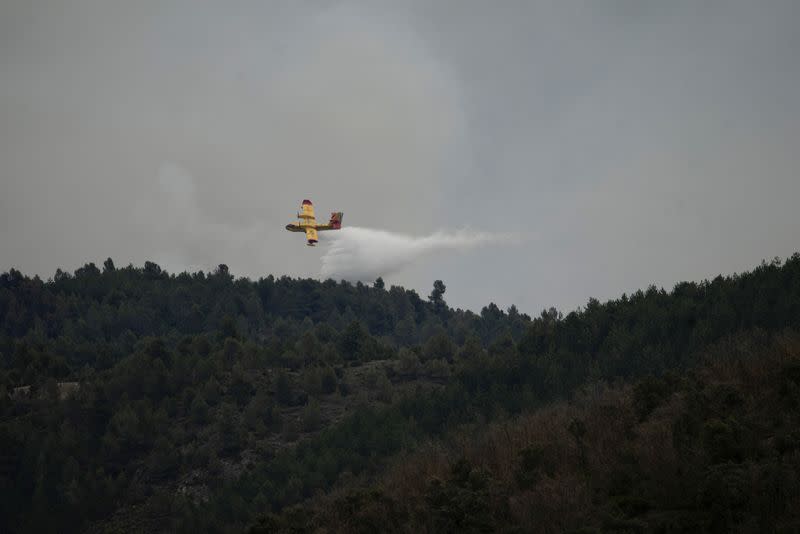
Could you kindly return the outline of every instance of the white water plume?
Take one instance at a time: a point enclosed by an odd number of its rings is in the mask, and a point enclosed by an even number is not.
[[[398,271],[429,254],[442,251],[464,250],[489,243],[507,240],[509,236],[468,230],[448,231],[439,231],[427,236],[417,237],[381,230],[357,227],[346,227],[339,231],[326,234],[326,238],[330,237],[330,246],[322,257],[321,275],[323,279],[331,278],[352,281],[370,282],[381,276],[387,275]]]

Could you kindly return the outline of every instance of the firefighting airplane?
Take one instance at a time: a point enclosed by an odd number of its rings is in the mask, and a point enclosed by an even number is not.
[[[290,224],[286,225],[286,229],[293,232],[305,232],[308,246],[314,246],[318,241],[318,231],[333,230],[337,230],[341,229],[343,214],[342,212],[332,212],[329,223],[325,225],[321,225],[316,223],[312,201],[307,199],[302,201],[301,210],[297,215],[299,220],[297,224]]]

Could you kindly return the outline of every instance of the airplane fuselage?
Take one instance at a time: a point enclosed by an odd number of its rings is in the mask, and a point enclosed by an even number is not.
[[[310,200],[304,200],[301,205],[301,209],[297,216],[299,220],[298,223],[293,223],[287,224],[285,228],[289,231],[294,232],[305,232],[308,246],[315,246],[318,241],[318,231],[337,230],[341,229],[341,223],[343,215],[341,211],[332,213],[328,224],[317,224],[314,212],[313,206]]]

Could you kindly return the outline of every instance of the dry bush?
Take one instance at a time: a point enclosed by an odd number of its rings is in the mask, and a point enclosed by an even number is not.
[[[490,425],[485,430],[460,435],[461,447],[461,455],[473,464],[481,467],[492,473],[494,478],[504,481],[511,481],[517,468],[521,451],[530,447],[536,447],[544,452],[544,463],[554,466],[567,464],[578,455],[577,449],[571,441],[567,429],[573,410],[563,402],[543,408],[532,414],[522,416],[516,419]]]
[[[592,510],[592,492],[584,478],[571,474],[565,474],[552,478],[545,476],[534,489],[513,495],[509,499],[509,509],[514,522],[523,532],[546,534],[564,532],[576,529],[585,523]]]
[[[430,442],[420,446],[415,452],[403,454],[397,458],[382,479],[382,485],[387,494],[396,499],[407,502],[420,499],[426,488],[428,481],[434,478],[445,478],[449,472],[451,462],[447,451],[440,443]]]
[[[615,476],[609,469],[613,466],[628,463],[631,456],[630,442],[636,422],[636,418],[632,404],[632,393],[629,387],[614,389],[602,384],[582,391],[575,399],[577,418],[585,429],[585,433],[580,439],[586,455],[586,468],[601,485],[608,485],[608,479]]]
[[[633,445],[633,453],[635,461],[645,479],[650,481],[657,480],[658,484],[648,486],[653,493],[645,497],[653,500],[661,500],[667,502],[675,502],[681,495],[682,486],[679,471],[681,467],[681,461],[674,446],[673,433],[674,423],[685,410],[685,403],[682,396],[676,394],[665,404],[656,409],[646,420],[638,425]]]

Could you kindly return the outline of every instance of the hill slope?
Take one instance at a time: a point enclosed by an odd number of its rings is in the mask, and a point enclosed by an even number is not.
[[[597,381],[623,381],[696,367],[707,347],[740,332],[762,331],[768,336],[787,328],[800,329],[800,254],[784,262],[763,264],[750,273],[698,283],[680,283],[670,292],[651,288],[603,304],[591,299],[585,308],[564,316],[551,308],[532,320],[512,307],[507,313],[490,304],[478,314],[448,308],[444,300],[444,285],[436,284],[428,300],[402,288],[304,280],[268,277],[255,281],[233,278],[224,265],[212,273],[169,275],[154,264],[117,269],[109,259],[101,270],[92,264],[45,282],[13,270],[0,276],[0,483],[6,490],[0,508],[4,531],[125,530],[240,530],[267,512],[278,513],[321,492],[379,479],[398,453],[406,454],[432,439],[446,439],[477,421],[501,421],[514,414],[529,413]]]
[[[400,455],[373,484],[351,484],[276,515],[263,516],[252,532],[324,531],[329,532],[520,532],[545,533],[570,532],[792,532],[800,528],[800,338],[795,332],[774,336],[753,332],[713,347],[706,365],[682,376],[671,374],[610,387],[599,383],[580,390],[571,402],[560,401],[500,422],[464,426],[446,437],[420,446],[416,451]]]

